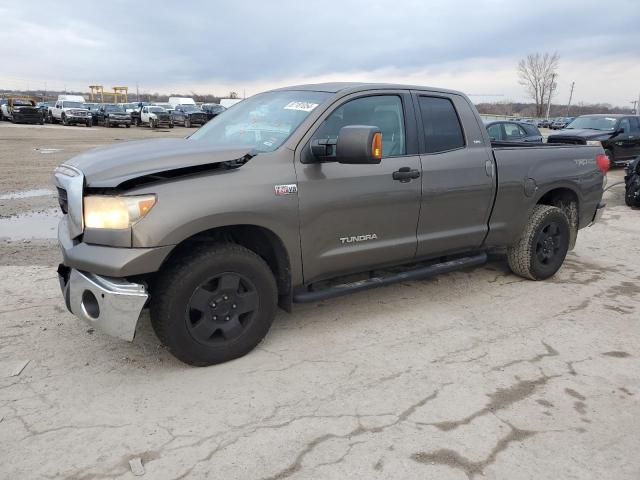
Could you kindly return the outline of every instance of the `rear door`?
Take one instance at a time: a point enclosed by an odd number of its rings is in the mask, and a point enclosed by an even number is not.
[[[617,127],[619,133],[612,139],[613,141],[614,159],[619,160],[633,158],[636,154],[636,144],[631,124],[631,117],[625,117],[620,120]]]
[[[629,117],[630,125],[630,134],[631,138],[630,139],[632,143],[632,152],[633,156],[640,156],[640,117]]]
[[[296,154],[302,256],[305,284],[342,274],[368,270],[379,266],[412,261],[416,251],[416,230],[420,206],[421,188],[420,177],[420,159],[417,153],[416,125],[412,99],[408,91],[363,92],[351,95],[341,100],[327,111],[303,141]],[[383,157],[380,164],[347,165],[329,161],[315,162],[308,146],[313,139],[337,138],[340,128],[347,125],[374,125],[382,130]],[[402,181],[393,179],[393,174],[401,169],[414,170],[419,177]]]
[[[495,167],[491,149],[487,147],[476,116],[465,98],[459,95],[423,92],[414,92],[414,99],[418,113],[421,160],[423,170],[421,207],[417,233],[418,239],[417,257],[429,257],[471,249],[481,246],[488,231],[488,222],[495,189]]]

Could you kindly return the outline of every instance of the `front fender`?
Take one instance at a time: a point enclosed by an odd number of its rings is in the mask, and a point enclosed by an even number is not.
[[[298,203],[297,194],[276,195],[274,185],[279,184],[296,184],[296,179],[293,164],[293,152],[285,149],[269,154],[260,154],[243,166],[235,169],[213,171],[137,188],[127,193],[131,194],[154,193],[157,197],[157,203],[146,217],[132,227],[132,247],[146,248],[170,245],[178,245],[197,234],[216,228],[240,225],[254,225],[271,231],[282,241],[291,262],[293,282],[297,281],[301,276],[302,267],[300,253]]]

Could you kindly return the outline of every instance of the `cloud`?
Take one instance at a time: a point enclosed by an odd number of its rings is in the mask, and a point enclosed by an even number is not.
[[[474,82],[483,93],[499,93],[519,100],[525,96],[514,75],[518,59],[533,51],[558,51],[561,56],[560,81],[575,81],[589,93],[589,101],[625,102],[638,92],[621,90],[637,88],[623,76],[623,87],[606,88],[600,71],[613,64],[635,72],[640,59],[640,10],[636,0],[623,0],[607,3],[585,0],[556,2],[462,1],[361,1],[347,0],[303,1],[285,0],[274,2],[239,0],[228,2],[197,1],[178,3],[139,1],[101,3],[98,11],[79,1],[66,1],[63,8],[52,8],[49,1],[18,2],[11,8],[0,9],[3,27],[0,31],[0,83],[23,88],[25,83],[86,88],[89,83],[139,85],[148,90],[206,89],[216,92],[246,88],[251,94],[272,85],[283,85],[299,79],[310,81],[326,78],[406,81],[413,79],[429,84],[446,80],[441,86],[476,90]],[[586,73],[580,65],[590,65],[596,69]]]

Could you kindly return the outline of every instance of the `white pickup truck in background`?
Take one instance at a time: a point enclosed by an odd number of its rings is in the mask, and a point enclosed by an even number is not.
[[[84,107],[85,100],[84,97],[77,95],[59,95],[57,100],[53,107],[49,107],[47,118],[49,123],[61,123],[64,125],[72,125],[83,124],[90,128],[93,124],[92,117],[88,109]]]
[[[151,105],[149,106],[143,106],[140,112],[140,118],[137,126],[149,125],[150,128],[166,127],[173,128],[173,123],[169,112],[164,108],[160,106]]]

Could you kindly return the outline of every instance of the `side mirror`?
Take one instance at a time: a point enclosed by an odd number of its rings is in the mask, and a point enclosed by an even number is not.
[[[382,157],[382,137],[381,130],[377,127],[373,126],[355,125],[341,127],[336,144],[336,162],[346,164],[380,164]]]

